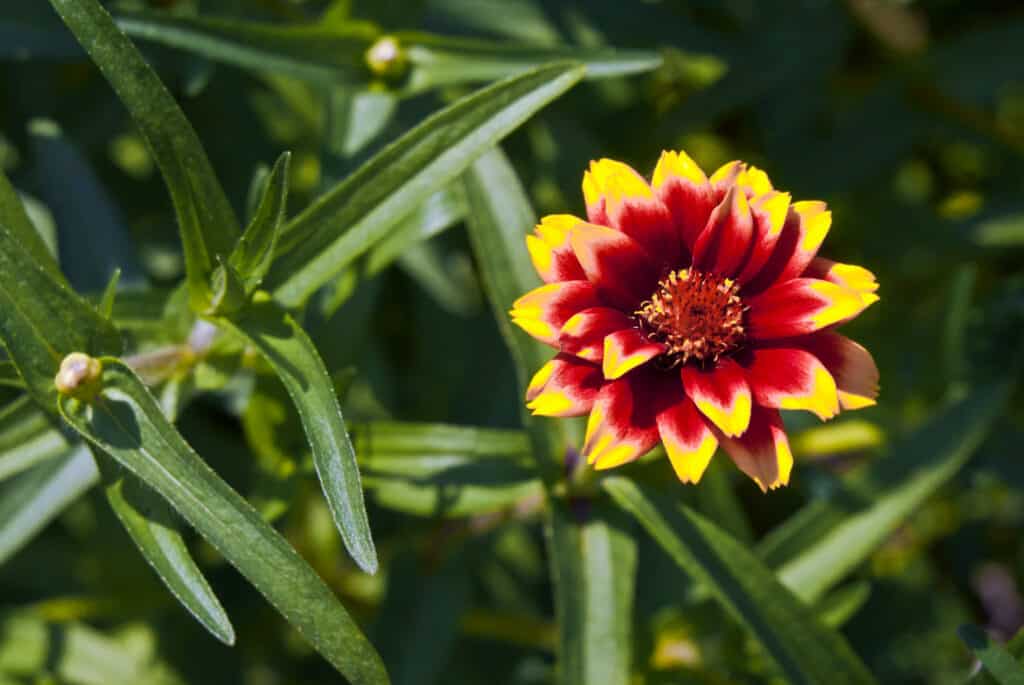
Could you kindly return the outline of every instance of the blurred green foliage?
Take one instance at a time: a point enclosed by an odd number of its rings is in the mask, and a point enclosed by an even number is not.
[[[287,219],[336,187],[334,215],[368,229],[337,261],[314,269],[316,294],[286,301],[313,342],[298,364],[339,396],[359,465],[380,573],[367,576],[349,557],[314,472],[319,468],[287,390],[256,351],[237,338],[195,339],[178,221],[144,135],[50,6],[39,0],[6,0],[0,8],[0,161],[41,238],[20,245],[25,255],[51,250],[73,289],[97,302],[115,268],[122,269],[112,316],[164,410],[197,453],[301,553],[367,634],[396,684],[537,685],[554,682],[677,684],[796,681],[824,643],[846,654],[840,635],[880,683],[963,683],[983,660],[979,682],[1013,682],[1020,638],[1001,648],[1024,624],[1024,461],[1024,404],[1014,387],[1024,340],[1024,8],[1011,0],[647,0],[138,0],[103,3],[138,45],[195,129],[239,222],[281,232],[288,269],[306,268],[306,253],[269,200],[287,172]],[[648,173],[661,150],[683,148],[707,169],[737,157],[760,166],[796,198],[828,200],[835,218],[823,255],[868,267],[879,277],[882,300],[848,328],[878,361],[883,387],[878,406],[822,426],[804,416],[786,417],[798,463],[790,488],[763,495],[720,455],[699,487],[678,485],[662,458],[619,470],[611,490],[647,512],[651,501],[691,549],[654,541],[666,527],[626,518],[599,493],[587,504],[550,497],[560,474],[534,464],[545,422],[524,432],[516,366],[486,296],[511,285],[518,258],[504,259],[529,213],[582,212],[581,173],[590,159],[612,156]],[[219,644],[174,599],[124,535],[90,458],[68,429],[28,404],[10,365],[0,365],[0,683],[280,685],[337,682],[340,676],[205,542],[186,529],[184,538],[234,628],[236,646]],[[465,122],[413,134],[420,147],[385,148],[428,116],[491,81],[564,58],[588,65],[588,79],[521,124],[502,145],[520,182],[487,186],[486,178],[508,178],[501,156],[486,156],[461,179],[470,146]],[[746,565],[751,589],[786,586],[808,606],[762,603],[745,613],[745,582],[725,582]],[[269,266],[249,254],[240,286],[248,297]],[[772,634],[795,615],[817,643],[800,656],[797,632]],[[0,283],[44,294],[45,272],[21,280],[8,268]],[[707,529],[709,552],[682,533]],[[490,145],[521,122],[488,132]],[[480,111],[508,104],[478,96]],[[291,168],[269,170],[285,149]],[[594,662],[589,638],[609,651]],[[637,574],[614,577],[612,562]]]

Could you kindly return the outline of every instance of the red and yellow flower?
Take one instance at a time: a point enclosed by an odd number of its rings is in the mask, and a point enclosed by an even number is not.
[[[793,461],[779,409],[803,409],[829,420],[841,410],[871,406],[877,397],[878,369],[863,346],[834,331],[878,300],[876,279],[868,270],[816,256],[831,224],[831,214],[822,201],[791,202],[790,194],[776,190],[762,170],[734,161],[709,177],[683,152],[664,152],[649,182],[628,165],[606,159],[592,163],[583,180],[588,221],[569,215],[546,216],[526,240],[533,263],[545,284],[514,302],[512,321],[559,352],[534,375],[527,392],[528,406],[535,415],[562,417],[589,415],[583,454],[599,470],[634,461],[661,441],[681,482],[698,482],[719,444],[763,490],[788,483]]]

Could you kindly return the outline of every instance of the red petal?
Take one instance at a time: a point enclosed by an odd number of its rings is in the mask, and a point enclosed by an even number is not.
[[[749,363],[744,363],[755,403],[765,407],[787,409],[803,409],[813,412],[823,420],[834,417],[840,410],[835,380],[819,359],[814,355],[802,349],[776,348],[752,349],[749,354]]]
[[[739,468],[752,478],[763,490],[772,489],[788,483],[793,464],[793,460],[781,418],[777,410],[755,406],[752,412],[749,429],[739,438],[721,437],[721,444]]]
[[[716,204],[715,194],[702,170],[685,153],[681,152],[663,152],[654,172],[652,183],[656,194],[668,209],[674,224],[688,252],[692,251],[699,235],[707,224],[711,213]]]
[[[571,244],[587,277],[596,287],[601,297],[607,302],[626,312],[633,312],[644,299],[652,293],[657,284],[658,272],[650,257],[634,240],[617,230],[593,224],[584,223],[576,226],[571,233]]]
[[[579,312],[566,321],[559,334],[559,344],[561,350],[594,362],[601,362],[604,355],[605,336],[620,330],[630,328],[634,325],[634,321],[618,310],[606,307],[593,307]]]
[[[712,212],[707,225],[698,238],[694,247],[693,262],[696,268],[703,271],[711,271],[725,277],[732,277],[736,276],[750,251],[753,235],[753,222],[745,193],[734,185],[728,191],[722,201]]]
[[[683,250],[681,241],[669,211],[659,199],[624,199],[616,210],[610,212],[608,217],[610,225],[628,235],[641,245],[659,266],[670,268],[678,267]]]
[[[750,389],[742,369],[731,359],[725,358],[718,361],[714,367],[708,370],[703,370],[694,365],[684,365],[681,370],[681,377],[686,393],[695,403],[698,409],[726,435],[734,436],[742,434],[747,428],[750,418],[752,401]]]
[[[754,235],[750,256],[736,280],[743,284],[750,282],[759,274],[771,257],[782,235],[790,203],[790,194],[772,191],[751,201],[751,212],[754,222]]]
[[[871,355],[863,346],[844,336],[834,332],[827,331],[803,338],[795,342],[801,347],[808,350],[821,361],[835,379],[838,390],[840,404],[845,409],[857,409],[874,405],[878,393],[879,372]]]
[[[641,370],[619,379],[605,383],[599,392],[588,421],[583,453],[596,469],[611,468],[635,460],[658,444],[659,436],[656,417],[672,398],[668,393],[670,377],[661,373]]]
[[[650,341],[645,335],[635,328],[627,328],[608,335],[604,340],[603,372],[606,379],[617,379],[639,366],[664,353],[666,349],[664,345]]]
[[[527,406],[535,415],[565,417],[585,415],[591,410],[603,381],[600,368],[596,365],[567,354],[558,354],[535,374],[527,390]]]
[[[792,337],[804,335],[853,318],[879,298],[873,295],[862,296],[856,292],[829,282],[816,279],[796,278],[773,286],[764,292],[748,300],[747,332],[753,339],[770,339]]]
[[[600,304],[596,288],[589,281],[568,281],[544,285],[533,290],[516,300],[510,313],[513,321],[531,335],[541,341],[557,347],[559,332],[569,318],[581,310]]]
[[[745,289],[747,293],[755,293],[766,289],[776,283],[781,283],[800,276],[815,257],[831,226],[831,215],[823,202],[812,201],[793,203],[790,207],[782,233],[770,257],[763,268]]]
[[[583,220],[571,215],[546,215],[535,228],[536,235],[527,235],[526,240],[531,259],[541,279],[548,283],[573,280],[584,280],[586,277],[571,247],[569,237],[571,228]]]
[[[697,483],[706,469],[718,445],[717,439],[693,401],[685,397],[680,397],[679,401],[660,412],[657,417],[657,423],[660,435],[673,468],[680,481],[684,483]]]
[[[868,295],[877,291],[879,286],[873,273],[866,269],[856,265],[840,263],[820,257],[815,257],[801,276],[823,279],[856,291],[864,295]]]

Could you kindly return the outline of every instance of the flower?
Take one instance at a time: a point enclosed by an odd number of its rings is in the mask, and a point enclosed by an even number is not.
[[[662,442],[680,481],[698,483],[719,444],[763,490],[788,483],[793,461],[779,409],[804,409],[827,421],[841,410],[873,406],[878,389],[878,370],[868,350],[834,330],[878,300],[875,276],[859,266],[835,262],[816,256],[831,224],[831,214],[820,201],[792,202],[789,194],[775,189],[764,171],[737,161],[724,165],[709,177],[683,152],[663,152],[649,183],[629,166],[606,158],[592,163],[582,182],[589,221],[569,215],[546,216],[526,240],[529,253],[544,284],[515,301],[511,314],[514,323],[559,352],[535,374],[527,389],[527,405],[535,415],[561,417],[589,415],[583,453],[597,470],[630,463]]]

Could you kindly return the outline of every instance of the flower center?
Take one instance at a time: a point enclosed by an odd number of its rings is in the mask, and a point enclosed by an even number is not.
[[[672,366],[694,359],[698,361],[715,360],[738,347],[744,339],[743,314],[745,308],[738,293],[739,287],[733,280],[694,270],[681,269],[670,273],[658,283],[656,291],[635,313],[650,338],[664,344],[669,348],[664,360]]]

